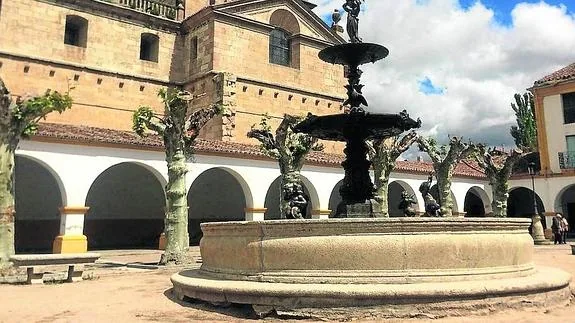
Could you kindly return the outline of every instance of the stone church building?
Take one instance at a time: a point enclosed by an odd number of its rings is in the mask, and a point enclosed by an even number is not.
[[[211,121],[203,130],[187,177],[190,235],[192,243],[197,243],[201,235],[199,223],[208,221],[277,219],[279,199],[278,165],[260,152],[256,141],[248,138],[245,133],[265,115],[271,116],[274,127],[285,113],[298,115],[342,113],[345,81],[343,67],[324,63],[317,56],[324,47],[346,41],[314,13],[312,3],[300,0],[173,0],[0,0],[0,75],[14,96],[43,93],[46,89],[69,91],[74,100],[72,109],[62,114],[52,114],[42,123],[38,135],[21,142],[16,159],[16,252],[74,252],[110,248],[156,248],[163,228],[164,188],[168,178],[162,145],[155,137],[139,138],[131,130],[133,112],[140,106],[150,106],[159,114],[164,110],[157,96],[159,89],[169,87],[186,89],[197,97],[192,104],[198,108],[221,101],[227,108],[226,114]],[[306,190],[311,199],[308,218],[327,218],[340,199],[338,189],[342,179],[342,144],[326,142],[324,152],[311,154],[302,172]],[[471,165],[463,163],[457,168],[452,191],[458,213],[479,216],[489,215],[491,192],[483,174]],[[400,161],[392,176],[389,199],[392,216],[400,215],[397,205],[402,191],[406,190],[417,196],[419,210],[423,211],[422,198],[417,189],[432,169],[430,164],[419,161]]]

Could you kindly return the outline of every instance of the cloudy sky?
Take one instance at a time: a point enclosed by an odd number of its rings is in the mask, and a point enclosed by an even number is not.
[[[364,67],[363,81],[371,112],[396,112],[406,108],[412,117],[420,117],[423,122],[422,134],[434,136],[441,141],[446,141],[448,135],[455,135],[498,146],[513,146],[513,141],[508,128],[516,121],[510,106],[514,93],[522,93],[538,79],[575,61],[575,0],[516,1],[507,0],[365,0],[363,13],[360,17],[360,35],[364,41],[382,44],[390,50],[388,58],[375,64]],[[341,8],[343,0],[313,0],[318,6],[314,11],[330,24],[333,8]],[[341,24],[346,22],[343,16]]]

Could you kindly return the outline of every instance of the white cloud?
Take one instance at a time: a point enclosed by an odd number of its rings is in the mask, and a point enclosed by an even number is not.
[[[467,10],[462,10],[457,0],[429,0],[424,2],[413,0],[367,0],[364,4],[365,10],[360,18],[360,35],[364,41],[382,44],[390,50],[389,57],[375,64],[362,67],[366,98],[370,104],[369,111],[378,112],[398,112],[405,107],[413,118],[421,117],[423,124],[423,133],[435,135],[440,141],[445,141],[448,134],[461,136],[493,145],[513,145],[513,140],[509,133],[509,128],[516,120],[510,106],[514,93],[522,93],[538,79],[575,61],[575,17],[569,14],[565,6],[554,6],[544,3],[520,3],[515,6],[511,14],[513,21],[512,26],[502,26],[495,21],[493,11],[479,2]],[[426,95],[419,91],[419,82],[426,77],[445,89],[443,95]],[[332,12],[334,8],[341,8],[343,0],[316,0],[317,7],[314,11],[321,16]]]

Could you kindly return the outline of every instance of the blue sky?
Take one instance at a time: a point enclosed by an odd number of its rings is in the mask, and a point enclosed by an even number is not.
[[[370,103],[369,112],[394,113],[404,108],[414,117],[424,121],[419,133],[445,141],[448,133],[492,145],[512,146],[513,142],[508,130],[515,122],[515,115],[510,107],[514,94],[523,93],[539,79],[575,61],[575,0],[481,0],[483,8],[470,10],[478,0],[366,0],[363,14],[360,21],[360,36],[367,42],[382,44],[390,50],[390,55],[380,62],[364,66],[362,81],[365,85],[364,92]],[[312,0],[319,6],[314,11],[331,24],[331,12],[343,4],[344,0]],[[344,16],[341,25],[346,24]]]
[[[511,18],[511,12],[515,5],[519,3],[535,3],[542,2],[538,0],[481,0],[482,3],[488,8],[492,9],[495,14],[495,19],[500,23],[507,26],[512,23]],[[575,9],[575,0],[545,0],[546,3],[552,5],[559,5],[563,4],[568,8],[568,12],[572,14]],[[479,0],[459,0],[462,8],[467,9]]]

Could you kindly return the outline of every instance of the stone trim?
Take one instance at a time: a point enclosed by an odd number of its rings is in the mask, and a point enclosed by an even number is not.
[[[214,21],[230,24],[237,27],[245,27],[250,30],[261,33],[268,34],[275,28],[268,24],[260,22],[250,19],[221,11],[214,10],[213,13],[214,17]]]
[[[88,13],[119,21],[149,28],[167,31],[174,33],[180,33],[181,25],[179,21],[157,16],[116,4],[99,0],[36,0],[49,4],[67,8],[77,11]]]
[[[184,84],[179,82],[173,82],[152,77],[140,75],[116,72],[111,70],[100,68],[101,67],[88,66],[80,64],[32,56],[5,52],[0,50],[0,58],[7,58],[16,60],[25,61],[42,64],[48,64],[57,67],[73,69],[74,70],[102,74],[113,77],[135,80],[136,81],[143,81],[163,86],[178,85]]]
[[[80,206],[68,206],[64,207],[60,207],[59,210],[61,214],[61,215],[72,214],[85,214],[89,211],[90,207]]]
[[[286,5],[296,12],[300,14],[306,21],[310,23],[310,27],[315,27],[314,31],[323,36],[331,40],[335,44],[340,44],[345,43],[344,39],[338,35],[332,32],[328,25],[319,17],[306,5],[300,1],[292,0],[238,0],[214,6],[215,11],[216,10],[228,11],[233,13],[249,11],[251,9],[258,9],[271,8],[282,4]]]
[[[267,210],[267,208],[246,208],[243,210],[247,213],[265,213]]]
[[[327,210],[315,209],[317,210],[312,210],[311,214],[314,215],[330,215],[332,210]]]
[[[291,91],[303,95],[316,97],[328,100],[343,102],[345,97],[341,97],[333,95],[328,95],[316,92],[294,87],[278,84],[276,83],[263,81],[244,76],[237,75],[238,82],[248,83],[259,86],[264,86],[280,90],[287,91]]]

